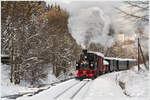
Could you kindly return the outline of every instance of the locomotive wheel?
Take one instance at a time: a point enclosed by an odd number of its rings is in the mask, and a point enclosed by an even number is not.
[[[103,75],[104,74],[107,72],[103,71]]]
[[[99,75],[102,75],[104,73],[100,72],[99,71]]]
[[[82,79],[84,78],[79,78],[80,81],[84,80]]]
[[[94,80],[96,77],[97,76],[94,76],[90,79]]]
[[[94,77],[95,78],[97,78],[96,74]]]
[[[82,81],[83,79],[79,77],[75,77],[76,80]]]
[[[77,77],[74,78],[77,80],[79,80],[79,78]]]
[[[92,81],[93,80],[96,78],[92,77]]]

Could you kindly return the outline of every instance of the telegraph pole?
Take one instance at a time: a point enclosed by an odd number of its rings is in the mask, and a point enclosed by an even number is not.
[[[139,55],[140,57],[139,52],[139,37],[138,40],[138,72],[140,69],[140,63],[139,65],[140,61],[139,63],[140,59]]]
[[[141,47],[140,43],[138,43],[139,53],[140,54],[141,53],[142,60],[144,65],[147,70],[150,68],[146,65],[146,61]]]

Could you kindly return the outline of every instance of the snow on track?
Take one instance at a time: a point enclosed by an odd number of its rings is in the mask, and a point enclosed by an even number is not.
[[[81,82],[76,82],[76,83],[67,88],[62,92],[58,94],[58,95],[53,98],[56,99],[62,95],[67,91],[76,85],[80,83]]]
[[[18,100],[53,100],[55,97],[66,89],[78,82],[80,82],[74,79],[70,79],[72,80],[69,80],[65,82],[55,85],[57,86],[52,86],[51,88],[40,93],[31,97],[22,97],[16,99]]]
[[[76,99],[80,100],[81,98],[81,100],[85,98],[87,96],[87,92],[88,92],[90,87],[92,84],[94,80],[87,80],[89,81],[79,92],[74,98],[75,99]]]
[[[77,94],[79,94],[82,88],[85,87],[88,82],[89,81],[85,82],[74,94],[69,98],[73,99]]]
[[[66,90],[66,94],[65,92],[62,96],[59,96],[61,97],[57,99],[59,100],[63,100],[64,98],[67,99],[72,99],[76,96],[77,92],[78,94],[80,90],[85,86],[88,81],[84,81],[84,80],[80,82],[78,83],[80,84],[78,84],[67,91]]]

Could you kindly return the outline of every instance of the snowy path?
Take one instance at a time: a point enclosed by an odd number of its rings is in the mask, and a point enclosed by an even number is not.
[[[85,80],[81,81],[81,82],[74,79],[64,82],[55,86],[34,96],[30,97],[23,97],[16,99],[19,100],[55,100],[67,100],[71,99],[76,100],[93,100],[93,97],[96,100],[98,100],[100,98],[108,98],[108,100],[111,100],[113,96],[114,97],[118,97],[121,98],[126,97],[123,93],[122,89],[114,82],[108,78],[106,78],[101,76],[94,80]]]
[[[88,81],[81,81],[81,82],[79,82],[79,84],[76,85],[71,88],[71,89],[69,89],[68,91],[66,91],[66,93],[64,93],[62,96],[60,96],[60,98],[58,98],[58,99],[60,99],[60,100],[64,98],[67,98],[67,99],[73,99],[74,97],[76,97],[77,94],[80,93],[80,90],[82,90],[82,88],[88,83]],[[57,98],[56,99],[57,99]]]
[[[81,89],[74,99],[84,99],[86,97],[90,87],[92,85],[93,81],[94,80],[89,80],[91,81],[87,80],[90,81],[82,88],[84,89]]]
[[[105,98],[106,100],[109,99],[107,100],[112,100],[112,97],[115,98],[113,97],[117,98],[121,98],[121,100],[123,100],[124,97],[126,97],[123,93],[122,89],[113,81],[111,79],[103,77],[102,75],[101,77],[99,77],[96,79],[94,81],[90,87],[89,86],[89,90],[87,94],[88,96],[84,98],[87,100],[92,100],[94,98],[95,100],[99,100],[99,98]]]

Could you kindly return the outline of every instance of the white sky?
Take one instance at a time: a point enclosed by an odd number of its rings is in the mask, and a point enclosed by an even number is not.
[[[60,6],[70,12],[71,15],[77,14],[79,11],[79,10],[88,8],[93,7],[97,7],[101,8],[104,12],[106,14],[109,16],[113,15],[111,14],[114,13],[115,13],[116,9],[114,9],[114,7],[118,7],[120,6],[122,2],[118,0],[116,1],[104,0],[106,1],[101,0],[103,1],[97,0],[90,0],[92,1],[86,0],[50,0],[48,1],[49,0],[45,1],[50,4],[55,3],[61,4],[60,5]]]

